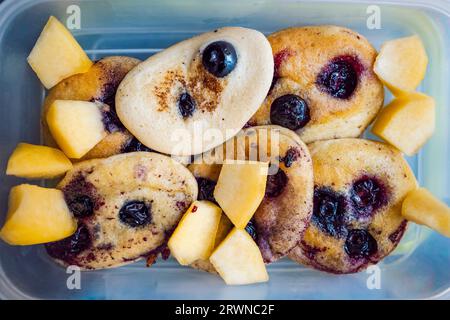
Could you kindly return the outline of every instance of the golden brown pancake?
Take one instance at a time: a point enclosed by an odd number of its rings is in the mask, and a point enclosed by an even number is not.
[[[308,145],[313,162],[315,191],[314,192],[314,208],[310,225],[307,229],[301,242],[288,256],[294,260],[302,264],[324,271],[335,273],[353,273],[364,269],[370,265],[378,262],[394,250],[401,239],[407,226],[407,222],[401,215],[402,202],[407,193],[417,187],[416,180],[406,161],[398,150],[384,143],[361,139],[335,139],[337,140],[318,141]]]
[[[326,25],[322,26],[294,27],[276,32],[268,36],[272,48],[275,64],[274,78],[270,92],[258,111],[249,121],[249,125],[259,125],[274,124],[286,127],[297,132],[302,140],[307,143],[319,140],[359,136],[374,118],[383,104],[384,95],[383,86],[372,70],[377,53],[370,43],[361,35],[347,28]]]
[[[46,245],[48,253],[62,265],[76,265],[84,269],[98,269],[114,267],[130,263],[145,257],[155,258],[158,253],[162,251],[172,231],[188,207],[197,197],[197,184],[192,174],[182,165],[169,157],[155,153],[145,152],[136,152],[112,156],[108,158],[88,160],[76,163],[57,187],[62,190],[69,208],[78,221],[78,231],[67,239]]]

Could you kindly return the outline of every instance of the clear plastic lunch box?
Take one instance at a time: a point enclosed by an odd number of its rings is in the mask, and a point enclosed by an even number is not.
[[[18,142],[40,143],[40,131],[39,118],[45,91],[27,63],[26,58],[49,16],[53,15],[64,22],[79,8],[81,28],[71,31],[92,59],[113,55],[128,55],[143,59],[183,39],[222,26],[243,26],[257,29],[267,34],[279,29],[294,25],[327,24],[342,25],[356,30],[367,37],[377,49],[386,40],[417,33],[423,40],[429,56],[428,72],[419,89],[437,100],[437,124],[435,134],[417,156],[408,159],[420,183],[449,204],[450,200],[450,89],[450,72],[448,58],[450,54],[450,3],[444,0],[338,1],[240,0],[217,1],[183,0],[176,1],[112,0],[86,1],[7,0],[0,5],[0,224],[5,220],[9,188],[24,181],[4,174],[8,157]],[[332,275],[305,268],[285,259],[269,266],[270,282],[262,284],[245,286],[226,286],[219,277],[178,265],[174,260],[158,261],[152,268],[146,268],[143,261],[116,269],[85,272],[80,275],[80,286],[70,284],[74,274],[58,266],[47,257],[43,246],[13,247],[0,241],[0,299],[19,299],[327,299],[450,298],[450,240],[424,227],[419,227],[412,224],[397,250],[374,269],[354,275]],[[388,92],[385,100],[392,99]],[[380,282],[373,282],[375,275]]]

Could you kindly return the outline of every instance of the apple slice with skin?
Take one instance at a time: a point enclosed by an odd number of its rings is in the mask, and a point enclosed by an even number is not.
[[[181,265],[188,265],[199,259],[208,259],[214,248],[216,235],[221,217],[222,210],[212,202],[206,201],[194,201],[184,215],[168,242],[168,246],[172,254]]]
[[[26,184],[22,184],[11,189],[9,200],[9,208],[4,226],[0,231],[0,238],[12,245],[30,245],[57,241],[70,236],[76,231],[77,223],[66,203],[64,197],[63,192],[57,189],[44,188],[37,186]]]
[[[19,143],[9,159],[6,172],[7,175],[12,175],[27,178],[53,178],[62,175],[73,167],[71,161],[67,158],[63,152],[57,149],[45,146],[35,145],[24,143]]]
[[[400,97],[395,99],[382,110],[378,116],[372,128],[373,133],[397,148],[408,155],[412,155],[418,152],[420,148],[424,145],[434,132],[435,126],[435,104],[434,99],[423,94],[415,93]]]
[[[424,188],[419,188],[408,193],[402,205],[402,214],[406,219],[421,225],[425,225],[449,238],[450,236],[450,208],[444,203],[438,199],[427,190]]]
[[[234,161],[228,160],[223,164],[214,192],[214,197],[227,216],[233,223],[236,227],[241,229],[245,228],[264,197],[268,171],[268,162],[247,161],[237,160]]]
[[[42,83],[47,89],[51,88],[62,80],[74,74],[87,72],[92,65],[92,62],[72,35],[62,23],[58,21],[55,17],[51,16],[44,28],[31,52],[28,57],[28,63],[35,72]]]
[[[47,122],[51,133],[58,145],[69,158],[77,159],[83,157],[89,151],[107,135],[103,122],[101,107],[98,103],[82,101],[68,100],[55,100],[49,108],[47,115]]]
[[[244,230],[234,228],[216,249],[210,257],[210,261],[219,274],[228,285],[242,285],[268,281],[269,277],[260,251],[257,245],[249,234]]]
[[[428,58],[423,44],[420,38],[416,35],[408,37],[395,39],[383,44],[374,64],[374,72],[387,87],[397,96],[414,91],[424,78],[428,62]]]

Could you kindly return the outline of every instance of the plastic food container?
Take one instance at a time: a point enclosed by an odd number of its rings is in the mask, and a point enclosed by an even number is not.
[[[24,181],[3,175],[8,157],[18,142],[40,143],[39,118],[45,91],[27,63],[26,58],[49,16],[54,15],[64,22],[79,8],[81,16],[81,29],[71,31],[93,60],[110,55],[128,55],[143,59],[178,41],[218,27],[234,25],[254,28],[266,33],[290,26],[316,24],[338,24],[354,29],[364,35],[378,48],[385,40],[417,33],[423,40],[429,56],[428,72],[419,89],[436,98],[437,104],[437,128],[433,137],[417,156],[408,159],[420,183],[446,202],[450,203],[450,89],[450,72],[448,60],[450,53],[450,3],[442,0],[378,1],[326,1],[250,0],[208,1],[182,0],[176,1],[112,0],[84,1],[6,0],[0,6],[0,224],[5,218],[9,188]],[[152,268],[146,268],[143,261],[117,269],[81,273],[79,290],[73,275],[51,261],[42,246],[12,247],[0,241],[0,298],[39,299],[300,299],[326,299],[450,298],[450,240],[426,229],[412,225],[396,251],[368,273],[336,276],[304,268],[286,259],[269,266],[270,282],[263,284],[235,287],[226,286],[219,277],[180,266],[173,260],[159,261]],[[368,285],[375,273],[380,277],[379,288]],[[373,20],[378,11],[380,20]],[[387,92],[387,101],[391,98]]]

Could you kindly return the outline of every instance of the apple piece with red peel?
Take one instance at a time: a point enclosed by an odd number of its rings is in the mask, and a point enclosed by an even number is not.
[[[221,209],[213,203],[208,201],[194,201],[184,215],[168,242],[168,246],[172,254],[181,265],[188,265],[197,260],[202,259],[208,259],[214,248],[216,236],[222,213]]]

